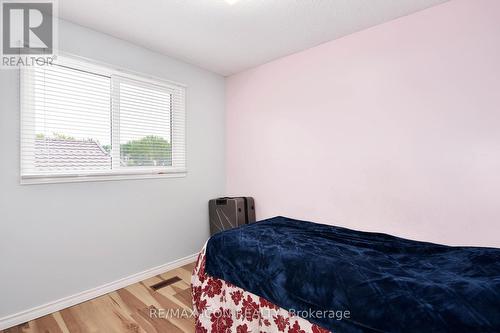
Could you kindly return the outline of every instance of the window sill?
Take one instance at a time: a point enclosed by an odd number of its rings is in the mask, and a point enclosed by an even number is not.
[[[186,176],[188,172],[178,172],[176,173],[160,173],[128,174],[117,174],[95,175],[71,176],[55,176],[21,177],[20,185],[24,185],[49,184],[83,182],[96,182],[107,181],[128,180],[151,179],[181,178]]]

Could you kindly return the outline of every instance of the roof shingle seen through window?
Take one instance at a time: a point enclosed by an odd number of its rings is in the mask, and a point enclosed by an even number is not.
[[[44,138],[35,140],[35,167],[44,171],[53,170],[62,170],[66,169],[77,170],[108,170],[111,166],[111,156],[102,148],[98,142],[91,140],[76,140],[60,139]]]

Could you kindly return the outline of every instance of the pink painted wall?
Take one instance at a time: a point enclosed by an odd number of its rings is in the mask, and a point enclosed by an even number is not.
[[[227,193],[256,196],[258,218],[282,215],[365,230],[386,232],[410,238],[452,244],[500,246],[500,0],[454,0],[449,2],[272,62],[233,76],[227,79]]]

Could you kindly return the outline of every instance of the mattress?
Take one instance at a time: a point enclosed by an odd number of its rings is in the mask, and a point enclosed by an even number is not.
[[[193,306],[193,313],[195,317],[195,333],[275,333],[279,332],[294,333],[331,333],[331,332],[301,317],[297,314],[282,308],[263,298],[223,280],[211,276],[206,273],[206,258],[205,254],[206,246],[200,253],[191,278]]]
[[[336,332],[500,332],[500,249],[475,247],[453,247],[404,239],[384,234],[364,232],[281,217],[277,217],[214,235],[207,243],[204,255],[203,275],[248,293],[293,316],[305,320],[304,325],[315,325],[315,329]],[[229,295],[221,295],[217,298],[224,301]],[[293,321],[286,331],[293,330]],[[308,326],[307,332],[312,331],[313,326]]]

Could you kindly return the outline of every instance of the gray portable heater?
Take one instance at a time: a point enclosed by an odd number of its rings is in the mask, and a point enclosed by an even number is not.
[[[211,235],[221,231],[237,227],[243,225],[255,222],[255,208],[254,199],[251,197],[224,197],[220,198],[209,200],[209,208],[210,230]]]

